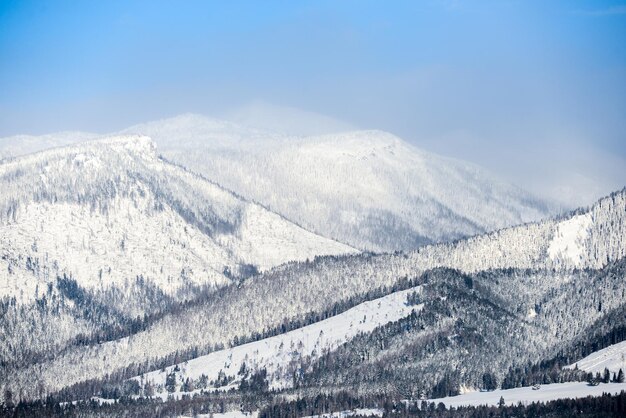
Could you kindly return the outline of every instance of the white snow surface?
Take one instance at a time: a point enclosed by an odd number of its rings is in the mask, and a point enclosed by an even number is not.
[[[568,259],[574,266],[579,267],[582,265],[585,252],[584,242],[588,235],[589,229],[593,221],[590,213],[585,213],[573,217],[558,224],[552,240],[548,249],[548,254],[551,260],[562,259]]]
[[[29,278],[28,272],[16,267],[10,275],[7,269],[0,270],[0,296],[23,295],[27,298],[34,297],[37,285],[42,292],[46,283],[65,273],[88,289],[113,285],[121,286],[126,281],[142,274],[167,293],[171,293],[184,283],[181,279],[181,270],[186,269],[193,272],[188,278],[196,284],[212,283],[217,286],[226,284],[228,280],[219,272],[229,260],[227,252],[209,239],[195,227],[188,226],[183,219],[170,209],[147,216],[144,211],[149,201],[138,207],[131,199],[119,198],[113,202],[112,208],[114,215],[109,216],[94,212],[83,205],[63,203],[33,203],[23,208],[15,222],[0,226],[0,247],[3,253],[14,255],[30,254],[35,258],[41,258],[45,274]]]
[[[577,366],[581,370],[595,374],[597,372],[603,373],[604,369],[608,368],[612,375],[622,369],[626,374],[626,341],[623,341],[600,350],[593,353],[571,365],[567,368],[573,368]]]
[[[165,383],[166,376],[177,366],[181,369],[177,374],[181,382],[188,378],[198,379],[203,373],[209,380],[216,380],[221,369],[228,376],[236,376],[243,362],[251,371],[266,368],[271,388],[278,389],[290,387],[293,368],[297,366],[300,359],[310,356],[316,358],[326,352],[331,351],[360,333],[367,333],[384,324],[396,321],[409,315],[414,310],[418,311],[423,308],[423,304],[412,306],[405,304],[409,293],[422,290],[419,286],[407,290],[396,292],[378,299],[362,303],[342,313],[310,325],[269,338],[214,352],[177,365],[167,367],[164,372],[160,370],[151,372],[135,379],[152,382],[156,385]]]
[[[219,413],[205,414],[201,414],[193,415],[194,418],[256,418],[258,415],[258,411],[247,412],[235,411],[228,411],[230,412]],[[190,416],[186,415],[182,415],[178,418],[193,418]]]
[[[604,393],[618,394],[622,391],[626,390],[626,383],[616,384],[617,383],[602,384],[595,386],[590,386],[585,382],[568,382],[564,383],[559,383],[543,385],[539,390],[533,390],[532,387],[525,387],[509,389],[504,390],[500,389],[488,392],[472,392],[456,396],[428,400],[428,402],[443,403],[448,407],[471,406],[480,406],[482,405],[497,406],[501,396],[507,405],[516,405],[520,402],[525,405],[535,402],[545,402],[559,399],[572,398],[581,398],[589,396],[600,396]]]
[[[305,417],[306,418],[346,418],[355,416],[359,416],[382,417],[384,414],[384,410],[380,408],[355,408],[355,409],[317,415]]]

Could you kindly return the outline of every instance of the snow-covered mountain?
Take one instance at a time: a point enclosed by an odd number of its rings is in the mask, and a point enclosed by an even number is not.
[[[92,378],[103,378],[113,370],[122,371],[132,364],[135,375],[179,362],[181,357],[189,359],[246,342],[282,333],[338,314],[364,301],[409,288],[402,284],[433,269],[452,268],[457,272],[418,279],[431,285],[430,301],[440,308],[447,322],[438,323],[446,333],[454,334],[454,312],[462,308],[465,321],[478,321],[476,312],[485,312],[488,321],[472,325],[482,327],[478,335],[485,339],[499,329],[499,343],[506,344],[504,336],[525,330],[516,354],[499,358],[504,365],[517,355],[538,360],[546,353],[540,344],[568,341],[588,330],[608,312],[623,305],[623,259],[626,254],[626,189],[601,200],[591,208],[578,211],[564,217],[507,229],[453,243],[428,246],[410,253],[319,257],[312,262],[288,263],[234,286],[228,286],[218,297],[159,318],[131,336],[87,347],[77,346],[50,360],[14,373],[11,378],[16,387],[23,387],[35,372],[48,390],[57,390]],[[486,283],[479,292],[457,298],[454,306],[436,305],[451,295],[471,291],[474,279]],[[460,350],[444,355],[459,361]],[[557,319],[562,316],[569,318],[565,325]],[[504,319],[506,328],[494,328]],[[598,299],[603,301],[603,310],[598,310]],[[535,316],[542,319],[534,329]],[[370,344],[377,339],[363,336]],[[424,333],[432,330],[424,324]],[[467,281],[462,274],[472,274]],[[397,303],[393,309],[404,309]],[[503,344],[498,350],[508,351]]]
[[[122,135],[135,134],[149,136],[157,143],[160,155],[262,205],[313,232],[360,249],[378,252],[413,249],[426,244],[453,240],[545,218],[556,211],[555,207],[500,179],[474,164],[444,157],[421,150],[388,133],[380,131],[346,131],[335,134],[301,137],[193,114],[184,115],[137,125],[121,131]],[[0,158],[13,157],[46,148],[79,142],[83,138],[94,139],[96,134],[63,133],[38,137],[20,136],[0,139]]]
[[[297,137],[278,134],[194,115],[183,115],[178,117],[134,126],[123,132],[149,134],[158,144],[165,157],[209,178],[273,210],[315,232],[365,250],[388,251],[413,249],[423,244],[452,240],[544,218],[551,212],[550,206],[520,189],[504,182],[477,166],[466,162],[443,157],[417,149],[389,133],[378,131],[356,131],[312,137]]]
[[[0,167],[0,296],[14,296],[20,299],[31,300],[42,294],[47,285],[63,275],[74,278],[80,286],[88,289],[119,286],[140,276],[170,295],[185,286],[221,286],[256,269],[262,271],[288,261],[311,259],[318,255],[352,253],[356,251],[343,244],[313,234],[256,204],[247,201],[198,176],[158,158],[154,143],[145,136],[111,138],[42,152],[6,161]]]

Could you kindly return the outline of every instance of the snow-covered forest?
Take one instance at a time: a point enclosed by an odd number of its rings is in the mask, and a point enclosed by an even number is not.
[[[2,319],[1,370],[4,395],[16,400],[32,400],[54,395],[69,400],[108,395],[148,396],[202,392],[211,389],[266,390],[270,387],[306,397],[310,387],[324,387],[331,391],[350,391],[356,396],[440,397],[489,384],[508,388],[537,382],[586,379],[584,371],[562,369],[599,339],[618,333],[624,322],[624,265],[626,226],[626,191],[616,192],[593,205],[553,219],[517,226],[453,242],[425,246],[413,251],[388,254],[361,253],[348,245],[319,236],[182,168],[159,158],[152,142],[144,137],[117,137],[12,159],[0,165],[5,193],[2,202]],[[611,316],[611,328],[597,336],[598,323]]]

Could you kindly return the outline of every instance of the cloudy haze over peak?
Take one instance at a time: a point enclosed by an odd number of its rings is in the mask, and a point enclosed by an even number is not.
[[[260,101],[254,101],[229,111],[224,114],[224,118],[241,124],[283,133],[302,136],[317,135],[355,130],[355,126],[328,116],[291,107],[278,106]]]
[[[424,149],[477,163],[536,193],[555,198],[569,206],[590,204],[594,199],[624,185],[626,174],[626,30],[625,2],[613,1],[496,2],[487,0],[462,2],[434,1],[418,2],[262,2],[140,1],[83,2],[1,2],[0,16],[0,136],[49,133],[60,131],[114,132],[136,124],[190,112],[233,121],[245,125],[297,135],[319,134],[354,129],[378,129],[388,131]]]

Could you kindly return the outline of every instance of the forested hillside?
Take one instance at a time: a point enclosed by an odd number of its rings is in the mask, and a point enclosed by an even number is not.
[[[290,260],[307,260],[321,254],[340,254],[357,252],[348,246],[313,234],[275,214],[177,166],[165,162],[157,156],[154,144],[147,137],[116,137],[64,148],[58,148],[0,163],[0,327],[3,337],[0,342],[0,363],[3,371],[52,358],[68,348],[112,340],[138,332],[168,313],[177,312],[221,288]]]
[[[82,381],[104,378],[112,372],[128,377],[210,352],[298,327],[337,313],[363,301],[417,284],[425,271],[439,267],[454,268],[465,274],[498,269],[516,269],[520,282],[504,275],[496,281],[502,291],[466,296],[462,286],[437,285],[432,292],[434,309],[423,311],[425,315],[440,315],[424,326],[428,333],[454,335],[456,320],[474,312],[473,307],[485,312],[484,320],[478,317],[485,333],[491,327],[502,326],[501,338],[517,330],[528,338],[520,340],[517,355],[525,361],[537,361],[556,349],[543,342],[567,341],[568,332],[587,332],[588,321],[599,319],[598,315],[580,315],[580,309],[588,304],[591,313],[597,310],[600,295],[607,294],[601,315],[620,301],[610,295],[619,295],[623,271],[612,266],[624,256],[626,193],[622,191],[603,199],[591,208],[560,219],[517,227],[447,245],[430,246],[408,254],[317,257],[313,262],[293,262],[271,270],[180,310],[164,316],[132,336],[102,344],[72,347],[57,357],[7,374],[8,385],[21,391],[26,397],[37,396],[32,384],[32,375],[38,376],[42,392],[52,392]],[[560,296],[568,329],[552,328],[554,319],[546,319],[544,332],[531,327],[530,315],[555,314],[555,309],[546,310],[542,304],[555,302],[558,295],[551,292],[570,281],[592,292],[578,304],[570,305],[566,296]],[[495,372],[500,377],[503,369],[513,358],[502,358]],[[436,308],[438,292],[450,301],[441,308]],[[468,374],[467,383],[475,383],[482,369]],[[449,355],[459,355],[464,349],[450,349]],[[615,277],[619,278],[606,283],[597,277]],[[446,313],[449,309],[461,311],[453,315]],[[437,374],[429,378],[431,382],[442,377]],[[532,335],[543,336],[538,342]],[[447,356],[445,349],[437,355]],[[589,274],[578,269],[591,269]],[[448,305],[458,299],[458,305]],[[480,324],[470,322],[476,329]],[[571,290],[572,298],[578,290]]]

